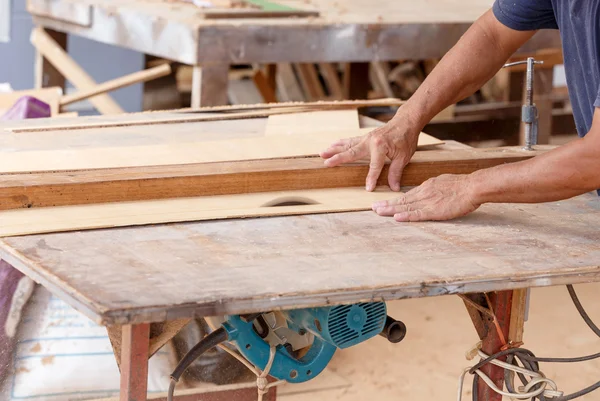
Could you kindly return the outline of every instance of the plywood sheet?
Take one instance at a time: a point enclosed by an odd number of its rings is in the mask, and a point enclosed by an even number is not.
[[[383,187],[374,192],[367,192],[361,187],[296,191],[274,192],[173,199],[166,200],[71,206],[16,210],[0,212],[0,237],[91,229],[143,225],[177,222],[198,221],[237,218],[308,214],[369,210],[374,201],[388,199],[394,195],[388,188]],[[306,204],[288,206],[279,204],[290,202]]]
[[[177,142],[139,146],[60,149],[33,151],[0,150],[0,174],[24,172],[60,171],[112,168],[169,165],[282,158],[314,156],[340,138],[361,135],[369,131],[365,130],[313,133],[299,136],[269,136],[254,138],[242,138],[238,139],[181,143]],[[420,146],[438,144],[442,142],[428,135],[420,135],[419,142]]]
[[[312,132],[356,130],[360,128],[357,110],[334,110],[330,111],[313,111],[309,112],[269,116],[265,131],[265,136],[274,135],[308,134]]]

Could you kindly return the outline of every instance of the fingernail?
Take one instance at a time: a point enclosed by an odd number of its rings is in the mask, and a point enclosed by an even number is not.
[[[385,212],[387,208],[385,207],[380,207],[376,209],[376,213],[380,215],[384,213],[385,213]]]
[[[398,213],[394,215],[394,219],[399,222],[403,222],[408,221],[408,214],[406,213]]]
[[[367,184],[366,187],[366,191],[370,192],[373,191],[374,187],[375,186],[371,184]]]
[[[373,210],[377,210],[379,208],[383,206],[386,206],[386,202],[384,201],[377,201],[372,204]]]

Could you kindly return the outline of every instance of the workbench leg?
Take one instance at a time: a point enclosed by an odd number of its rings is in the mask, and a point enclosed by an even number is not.
[[[508,338],[511,312],[513,291],[501,291],[503,292],[490,293],[489,298],[491,302],[491,306],[496,316],[503,338],[501,338],[492,319],[487,319],[488,325],[487,335],[482,340],[482,351],[489,355],[499,352],[504,345],[504,341]],[[490,364],[481,368],[483,373],[489,376],[497,386],[498,388],[502,388],[504,384],[504,369]],[[491,390],[483,380],[479,380],[478,387],[478,401],[502,401],[502,396]]]
[[[225,64],[213,64],[215,65],[195,66],[193,68],[191,103],[191,107],[196,108],[200,107],[224,105],[228,104],[228,93],[229,65]]]
[[[150,329],[150,324],[139,324],[122,326],[121,370],[120,401],[147,401],[147,395],[148,369]]]
[[[58,87],[62,88],[64,94],[65,84],[65,78],[49,61],[42,56],[40,52],[36,51],[35,59],[34,80],[34,84],[36,89],[47,87]],[[60,47],[66,51],[67,47],[67,34],[62,32],[46,29],[46,31],[56,42]]]
[[[463,297],[467,309],[482,342],[482,351],[488,355],[495,354],[508,346],[519,347],[522,343],[527,306],[528,290],[524,289],[513,290],[484,294],[469,294]],[[493,391],[483,380],[479,380],[477,389],[478,395],[477,401],[502,401],[502,396]],[[482,372],[489,376],[494,382],[498,388],[503,388],[504,382],[504,369],[489,364],[481,368]]]

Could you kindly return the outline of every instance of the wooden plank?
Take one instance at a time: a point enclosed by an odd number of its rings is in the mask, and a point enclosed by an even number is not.
[[[368,163],[356,163],[334,168],[326,168],[320,158],[218,163],[199,165],[186,165],[104,170],[78,171],[58,173],[3,175],[0,190],[0,210],[98,203],[116,202],[246,193],[363,186],[368,169]],[[520,147],[499,149],[458,149],[450,151],[417,151],[403,172],[402,186],[417,186],[429,178],[446,173],[464,174],[501,164],[527,159],[541,153],[541,151],[525,152]],[[387,165],[380,176],[379,185],[387,184]]]
[[[404,103],[396,99],[379,99],[377,100],[345,101],[298,103],[294,102],[288,103],[242,105],[215,107],[210,107],[199,109],[184,109],[171,112],[166,115],[152,112],[126,115],[111,118],[110,120],[102,118],[79,120],[70,124],[60,121],[44,120],[44,122],[22,122],[11,124],[3,124],[2,128],[6,131],[21,133],[55,130],[64,130],[134,126],[175,123],[187,123],[207,121],[219,121],[267,117],[271,115],[295,113],[305,111],[350,109],[368,107],[386,106],[390,105],[398,106]]]
[[[0,152],[0,174],[23,172],[63,171],[93,169],[188,164],[284,158],[314,156],[326,149],[334,142],[341,138],[359,136],[370,130],[359,130],[316,132],[290,136],[273,135],[253,138],[243,138],[224,140],[189,142],[174,142],[135,146],[79,148],[60,148],[49,150],[29,150]],[[419,138],[419,146],[435,145],[443,142],[423,133]]]
[[[272,87],[264,73],[258,68],[254,73],[252,78],[254,83],[259,91],[265,103],[273,103],[277,101],[275,94],[274,88]]]
[[[288,63],[280,63],[278,65],[276,79],[279,96],[282,101],[288,102],[293,101],[291,102],[305,101],[306,99],[303,95],[292,65]]]
[[[304,92],[305,98],[311,101],[321,100],[325,98],[325,94],[323,88],[319,79],[317,71],[315,65],[311,63],[302,63],[295,65],[302,88]]]
[[[39,53],[46,59],[68,80],[79,90],[87,90],[97,85],[95,81],[76,63],[53,38],[40,27],[33,29],[31,36],[31,42]],[[122,109],[110,96],[103,94],[91,99],[90,102],[103,114],[116,114],[125,112]]]
[[[341,100],[344,96],[343,87],[336,68],[336,64],[332,63],[319,63],[319,67],[321,74],[325,80],[330,97],[334,99]]]
[[[256,382],[244,383],[217,386],[213,385],[207,385],[203,388],[185,389],[177,389],[174,397],[174,401],[256,401],[257,393]],[[167,397],[166,393],[160,393],[158,394],[148,394],[147,401],[167,401]],[[263,396],[263,401],[276,401],[277,387],[270,389],[268,393]],[[96,399],[90,401],[120,401],[117,397],[110,398]]]
[[[312,215],[165,225],[0,239],[0,257],[99,323],[112,324],[161,321],[189,317],[213,316],[279,309],[321,306],[355,302],[409,298],[588,282],[600,280],[600,202],[594,193],[572,199],[542,204],[486,204],[470,215],[450,221],[401,224],[370,212]]]
[[[146,401],[147,393],[148,371],[148,363],[149,325],[148,323],[133,325],[124,325],[122,328],[122,343],[121,365],[120,401]]]
[[[299,113],[269,116],[265,130],[265,135],[311,134],[311,132],[338,131],[355,131],[360,129],[357,110],[335,110],[331,111],[315,111]]]
[[[515,346],[518,346],[523,343],[524,328],[528,309],[528,298],[530,293],[530,289],[517,289],[513,290],[512,303],[512,308],[510,316],[510,321],[508,337],[509,342]]]
[[[141,82],[145,82],[168,75],[172,72],[171,66],[168,64],[164,64],[145,70],[137,72],[102,83],[95,86],[63,97],[60,102],[61,106],[64,106],[108,92]]]
[[[24,96],[31,96],[46,103],[50,106],[52,116],[58,116],[60,107],[59,104],[63,91],[60,87],[50,87],[46,88],[5,93],[0,93],[0,111],[8,109],[14,105],[18,99]]]
[[[78,4],[74,2],[60,2],[44,0],[27,0],[26,8],[29,13],[35,16],[47,17],[64,21],[71,24],[75,24],[84,27],[90,27],[92,23],[92,7],[88,4]]]
[[[115,203],[24,209],[0,212],[0,237],[75,231],[83,230],[169,223],[255,217],[284,216],[370,210],[373,202],[392,198],[394,194],[385,186],[374,192],[366,192],[362,186],[357,188],[339,188],[229,195],[207,196],[202,197]],[[279,206],[287,203],[300,203],[299,205]]]

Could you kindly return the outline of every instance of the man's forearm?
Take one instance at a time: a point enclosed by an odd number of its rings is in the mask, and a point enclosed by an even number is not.
[[[517,32],[503,26],[494,16],[490,10],[476,21],[449,52],[444,57],[406,104],[398,110],[398,117],[410,120],[414,124],[421,129],[436,115],[445,108],[467,97],[475,92],[495,75],[509,57],[524,43],[532,36],[534,32]]]
[[[594,138],[582,138],[547,153],[525,161],[503,165],[488,169],[478,171],[470,175],[468,180],[474,200],[477,204],[490,203],[533,203],[555,201],[569,198],[600,188],[600,159],[598,155],[598,147]]]

